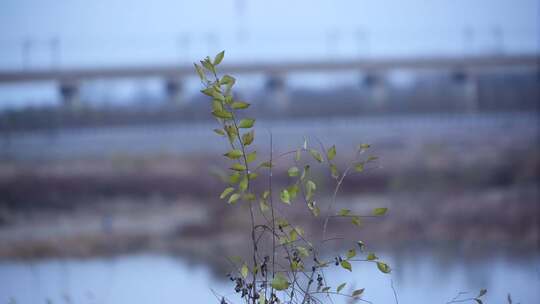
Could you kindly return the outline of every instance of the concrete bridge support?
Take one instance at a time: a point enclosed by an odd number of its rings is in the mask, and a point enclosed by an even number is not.
[[[460,70],[452,72],[451,79],[452,77],[452,81],[461,87],[462,95],[463,100],[465,109],[470,112],[474,112],[478,110],[480,105],[479,94],[479,85],[478,81],[477,76],[472,73]]]
[[[288,91],[286,87],[286,80],[284,75],[268,75],[265,85],[265,89],[269,92],[270,100],[275,104],[278,109],[285,109],[289,107],[290,103],[290,97]]]
[[[165,81],[165,91],[166,95],[167,103],[171,105],[181,105],[183,102],[183,83],[181,79],[180,78],[176,78],[170,77],[172,78],[167,78]]]
[[[388,84],[386,80],[384,75],[380,73],[368,72],[363,74],[361,78],[361,83],[362,87],[368,90],[368,96],[369,100],[373,103],[374,107],[378,109],[382,109],[387,106],[388,98]]]
[[[66,81],[68,82],[61,82],[59,85],[59,91],[62,101],[62,105],[66,107],[74,107],[80,104],[80,88],[79,83],[71,81]]]

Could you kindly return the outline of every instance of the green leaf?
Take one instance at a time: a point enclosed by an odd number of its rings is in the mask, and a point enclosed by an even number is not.
[[[335,164],[330,164],[329,168],[330,166],[331,176],[335,179],[337,179],[339,176],[339,170],[338,172],[337,168]]]
[[[294,200],[296,197],[299,190],[299,189],[298,185],[295,184],[288,187],[287,190],[289,194],[290,200]]]
[[[356,251],[355,249],[352,249],[348,250],[347,254],[347,258],[350,259],[356,256]]]
[[[206,69],[212,72],[215,72],[215,68],[210,60],[209,56],[208,58],[207,56],[201,63]]]
[[[355,164],[355,171],[358,172],[362,172],[364,169],[364,163],[362,162],[358,162],[360,163]]]
[[[358,150],[366,150],[370,148],[370,145],[368,144],[359,144],[358,146]]]
[[[255,161],[256,159],[257,152],[256,151],[252,151],[254,152],[249,153],[246,155],[246,159],[248,163]]]
[[[378,159],[378,157],[374,156],[369,156],[367,159],[368,162],[374,161]]]
[[[224,199],[226,197],[235,190],[234,189],[233,187],[228,187],[221,193],[220,198],[220,199]]]
[[[221,111],[215,111],[211,112],[215,117],[223,119],[231,119],[233,114],[227,111],[223,110]]]
[[[246,175],[242,178],[242,179],[239,184],[239,188],[240,192],[245,192],[247,190],[248,186],[249,182],[248,184],[248,179]]]
[[[246,193],[243,195],[243,199],[246,201],[255,201],[256,199],[256,195],[252,193]]]
[[[236,193],[232,194],[229,198],[228,202],[229,204],[233,204],[237,202],[240,198],[241,197],[240,194]]]
[[[241,150],[237,149],[233,149],[235,150],[231,150],[225,154],[223,155],[231,159],[236,159],[240,158],[243,154]]]
[[[268,197],[269,197],[270,193],[268,190],[266,191],[264,191],[262,196],[265,201]]]
[[[306,248],[299,246],[297,247],[296,248],[301,257],[307,257],[309,256],[309,252]]]
[[[259,204],[261,212],[265,212],[269,210],[269,207],[265,200],[263,199],[264,200],[260,200]]]
[[[206,77],[203,70],[202,70],[201,66],[197,65],[199,64],[194,63],[194,66],[199,77],[201,81],[206,81]]]
[[[345,261],[347,260],[342,260],[340,264],[342,268],[343,268],[352,272],[352,267],[350,263],[351,262]]]
[[[361,222],[360,217],[356,216],[353,216],[351,219],[351,223],[355,225],[356,226],[361,227]]]
[[[306,183],[305,187],[306,189],[306,198],[308,201],[311,200],[311,199],[313,195],[313,191],[317,190],[316,189],[316,185],[313,181],[309,180]]]
[[[363,288],[359,289],[358,289],[354,291],[353,290],[352,297],[357,297],[363,294],[363,293],[365,289]]]
[[[228,87],[232,87],[235,83],[236,82],[235,78],[229,75],[224,75],[220,81],[220,84],[226,85]]]
[[[249,145],[253,142],[254,138],[254,130],[250,130],[252,131],[246,133],[242,135],[242,141],[245,146]]]
[[[241,128],[249,128],[253,127],[255,120],[256,119],[247,118],[245,119],[240,120],[238,127]]]
[[[297,149],[295,153],[295,160],[296,162],[300,161],[301,157],[301,150],[299,149]]]
[[[238,163],[234,163],[230,169],[237,171],[245,171],[246,169],[247,168],[243,165]]]
[[[259,298],[258,303],[259,304],[266,304],[266,300],[265,296],[263,296]]]
[[[239,182],[241,177],[240,173],[236,172],[232,173],[229,177],[229,183],[231,184],[235,184]]]
[[[231,104],[231,108],[236,109],[245,109],[249,107],[250,105],[250,104],[245,102],[241,102],[237,101],[238,102],[234,102]]]
[[[213,97],[214,93],[216,92],[214,88],[212,87],[208,87],[200,91],[204,94],[208,96]]]
[[[322,291],[323,292],[327,292],[332,288],[328,286],[327,286],[323,288]]]
[[[282,202],[289,204],[291,203],[290,200],[290,196],[289,192],[285,189],[283,189],[280,194],[280,198]]]
[[[225,135],[225,131],[221,129],[215,129],[213,130],[216,134],[224,136]]]
[[[263,167],[270,168],[272,167],[272,163],[269,161],[267,161],[262,163],[258,166]]]
[[[316,150],[314,149],[310,149],[309,152],[315,160],[316,160],[320,163],[324,162],[323,161],[322,155]]]
[[[289,168],[287,172],[290,177],[294,177],[299,175],[299,170],[296,166],[292,166],[294,167]]]
[[[341,284],[337,287],[336,292],[339,293],[346,285],[346,283],[343,283]]]
[[[370,261],[378,259],[378,257],[373,253],[369,253],[367,257],[367,260]]]
[[[336,148],[334,144],[332,147],[328,149],[327,154],[328,161],[329,160],[333,160],[336,155]]]
[[[224,57],[225,51],[222,51],[216,55],[214,59],[213,64],[215,66],[219,64],[220,64]]]
[[[339,216],[348,216],[350,214],[351,210],[347,209],[341,209],[338,213]]]
[[[248,277],[247,276],[249,272],[248,266],[244,263],[241,268],[241,274],[244,279]]]
[[[386,264],[382,262],[377,262],[377,267],[381,272],[386,273],[390,273],[391,271],[390,266],[389,266]]]
[[[280,273],[278,273],[274,278],[271,284],[272,287],[278,291],[285,290],[289,287],[290,284],[284,276]]]
[[[389,208],[375,208],[373,211],[373,215],[376,216],[381,216],[385,215],[388,209]]]

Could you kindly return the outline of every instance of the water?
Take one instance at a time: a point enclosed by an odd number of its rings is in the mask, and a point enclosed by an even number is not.
[[[297,146],[301,144],[305,135],[309,135],[311,140],[318,138],[324,143],[334,143],[340,147],[354,147],[355,143],[366,142],[381,146],[387,143],[397,143],[409,146],[432,140],[439,141],[442,137],[448,142],[461,142],[468,141],[475,144],[485,143],[483,138],[495,138],[500,141],[511,142],[515,145],[523,144],[530,145],[538,135],[538,116],[534,113],[480,113],[475,114],[427,114],[394,116],[390,115],[346,118],[342,117],[298,119],[289,121],[257,121],[258,130],[257,143],[263,151],[268,151],[269,131],[273,133],[275,147],[279,150]],[[0,158],[19,160],[49,160],[128,156],[171,155],[183,155],[196,153],[218,153],[227,148],[226,141],[217,141],[212,129],[216,127],[216,123],[197,122],[193,123],[163,124],[114,127],[74,129],[61,129],[54,131],[19,132],[11,134],[4,134],[0,141]],[[504,138],[499,134],[507,134]]]
[[[236,303],[241,303],[224,277],[214,275],[206,265],[191,265],[187,260],[163,255],[144,254],[123,256],[112,258],[68,259],[51,259],[32,262],[4,261],[0,263],[0,303],[5,303],[12,298],[20,304],[44,303],[47,298],[57,303],[89,303],[163,303],[219,303],[211,290],[228,297]],[[392,275],[382,275],[373,264],[353,263],[354,273],[341,269],[330,269],[326,274],[327,279],[335,283],[334,288],[341,282],[350,282],[343,292],[359,288],[366,288],[364,299],[377,303],[395,303],[390,281],[394,284],[400,303],[446,303],[459,292],[466,291],[474,297],[481,288],[488,288],[488,293],[485,297],[485,303],[504,303],[509,292],[515,303],[540,303],[540,256],[515,257],[499,254],[473,261],[454,256],[449,259],[438,257],[427,251],[420,251],[413,255],[378,254],[394,267]],[[344,298],[335,298],[333,303],[346,303]]]

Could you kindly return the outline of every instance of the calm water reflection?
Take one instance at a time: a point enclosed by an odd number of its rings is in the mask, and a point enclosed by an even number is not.
[[[11,297],[21,304],[45,303],[46,299],[50,299],[55,303],[163,303],[218,303],[209,288],[234,299],[236,303],[241,303],[230,290],[228,282],[213,275],[208,267],[201,265],[190,265],[187,260],[161,255],[146,254],[112,258],[70,259],[63,260],[53,259],[33,262],[7,261],[0,262],[0,303],[7,303]],[[500,254],[472,261],[456,257],[437,258],[428,251],[413,256],[409,254],[392,255],[378,254],[385,260],[390,262],[394,268],[392,276],[380,274],[372,264],[354,264],[356,271],[352,274],[342,269],[329,270],[326,275],[337,284],[344,281],[355,282],[347,288],[366,288],[365,299],[377,303],[394,303],[390,284],[393,279],[400,303],[445,303],[460,291],[470,291],[473,296],[481,287],[489,289],[485,303],[504,303],[507,293],[511,293],[515,303],[540,303],[540,255],[515,258]],[[334,303],[345,303],[344,299],[335,299]]]

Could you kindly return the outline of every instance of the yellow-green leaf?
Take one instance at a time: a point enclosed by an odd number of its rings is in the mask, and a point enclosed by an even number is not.
[[[213,62],[213,65],[217,65],[220,64],[224,57],[225,51],[222,51],[216,55]]]
[[[385,215],[388,209],[389,208],[375,208],[373,211],[373,215],[377,216],[381,216]]]
[[[253,127],[255,120],[256,119],[246,118],[245,119],[241,119],[238,125],[239,128],[249,128]]]
[[[340,284],[336,289],[336,292],[339,293],[346,285],[346,283],[344,283]]]
[[[282,202],[289,204],[291,203],[290,200],[290,196],[289,192],[285,189],[283,189],[280,194],[280,198]]]
[[[352,249],[348,250],[347,254],[347,258],[350,259],[356,256],[356,251],[355,249]]]
[[[230,119],[232,118],[232,114],[231,113],[224,110],[220,111],[213,111],[212,113],[215,117],[223,119]]]
[[[287,170],[289,176],[292,177],[298,176],[299,172],[299,169],[295,166],[292,167],[288,169],[288,172]]]
[[[358,289],[354,291],[353,290],[352,297],[357,297],[363,294],[363,293],[365,289],[363,288],[359,289]]]
[[[237,202],[240,198],[241,197],[240,194],[236,193],[232,194],[229,198],[228,202],[229,204],[233,204]]]
[[[246,133],[242,135],[242,141],[245,146],[249,145],[253,142],[254,138],[254,130],[250,130],[252,131]]]
[[[244,279],[248,277],[247,276],[249,272],[248,266],[244,263],[241,268],[241,274]]]
[[[250,105],[249,103],[236,101],[231,104],[231,108],[236,109],[245,109],[249,107]]]
[[[237,171],[245,171],[246,169],[247,168],[243,165],[238,163],[236,163],[232,165],[231,169]]]
[[[252,151],[254,152],[249,153],[246,155],[246,159],[248,163],[255,161],[256,159],[257,152],[256,151]]]
[[[364,163],[362,162],[358,162],[360,163],[355,164],[355,170],[358,172],[362,172],[364,169]]]
[[[235,190],[234,189],[233,187],[228,187],[221,193],[220,198],[220,199],[224,199],[226,197]]]
[[[386,273],[390,273],[391,271],[391,270],[390,266],[382,262],[377,262],[377,267],[381,272]]]
[[[241,150],[237,149],[233,149],[223,155],[231,159],[236,159],[240,158],[243,154]]]
[[[216,134],[224,136],[225,135],[225,131],[221,129],[215,129],[213,130]]]
[[[261,212],[265,212],[269,210],[269,207],[265,200],[260,200],[259,204]]]
[[[280,273],[278,273],[274,278],[271,284],[272,287],[278,291],[285,290],[289,287],[290,284],[286,278]]]
[[[356,226],[360,227],[361,226],[361,222],[360,217],[356,216],[353,216],[351,219],[351,223],[355,225]]]
[[[322,155],[316,150],[314,149],[310,149],[309,152],[315,160],[316,160],[320,163],[324,162],[323,161]]]
[[[327,154],[328,161],[329,160],[333,160],[336,155],[336,148],[334,144],[332,147],[328,149]]]
[[[367,257],[367,261],[368,260],[370,261],[375,260],[379,258],[373,253],[369,253]]]
[[[350,214],[351,210],[347,209],[341,209],[338,213],[339,216],[348,216]]]
[[[330,166],[331,176],[335,179],[339,178],[339,170],[338,172],[337,168],[335,164],[330,164]]]
[[[352,272],[352,267],[350,263],[351,262],[345,261],[347,260],[342,260],[340,264],[342,268],[343,268]]]

